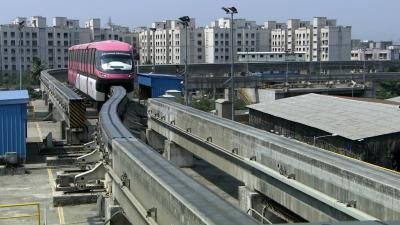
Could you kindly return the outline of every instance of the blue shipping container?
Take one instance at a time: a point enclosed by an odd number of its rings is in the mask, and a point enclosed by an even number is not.
[[[159,74],[138,74],[138,81],[139,85],[146,86],[151,88],[151,97],[154,98],[164,95],[167,90],[175,90],[182,91],[182,82],[183,78],[180,76],[175,75]]]
[[[16,152],[20,160],[23,161],[26,159],[26,147],[27,125],[27,104],[29,101],[28,90],[19,90],[17,91],[0,91],[0,155],[3,155],[8,152]]]

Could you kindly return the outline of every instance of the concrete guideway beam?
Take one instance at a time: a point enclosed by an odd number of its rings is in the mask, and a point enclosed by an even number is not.
[[[163,125],[151,124],[153,130],[162,134],[169,133],[165,136],[169,136],[171,141],[175,142],[195,155],[201,158],[246,184],[246,186],[263,194],[286,207],[300,216],[310,221],[325,221],[348,220],[377,220],[377,218],[368,215],[356,209],[347,207],[346,205],[324,194],[310,188],[294,180],[289,179],[278,172],[261,165],[249,159],[235,155],[235,154],[208,143],[201,144],[204,140],[197,137],[188,137],[181,132],[176,132],[166,129]]]
[[[398,220],[400,216],[400,176],[369,165],[362,162],[350,159],[291,140],[284,138],[244,125],[219,118],[207,113],[190,108],[162,99],[150,99],[149,104],[149,118],[148,127],[165,137],[204,159],[210,162],[214,160],[212,164],[243,181],[252,188],[268,195],[274,194],[274,186],[279,187],[277,181],[262,178],[263,182],[256,182],[252,181],[256,172],[249,172],[237,165],[237,157],[252,159],[251,165],[270,170],[280,176],[279,183],[289,178],[294,179],[286,182],[289,185],[303,185],[310,194],[314,192],[322,194],[332,199],[332,206],[342,206],[351,211],[348,206],[354,207],[359,211],[382,220]],[[300,191],[295,188],[290,192],[275,199],[282,204],[294,207],[287,197],[293,196],[293,190]],[[317,221],[311,216],[303,215],[306,220]],[[320,210],[325,209],[317,204],[314,210]],[[320,201],[319,196],[315,194],[314,201]],[[211,136],[212,142],[207,141]],[[302,194],[298,198],[302,201]]]
[[[114,139],[112,145],[113,149],[112,154],[113,165],[111,178],[117,180],[121,180],[121,183],[113,182],[113,194],[118,202],[125,210],[130,208],[133,201],[138,203],[147,212],[148,216],[153,218],[159,224],[238,224],[257,224],[254,220],[199,184],[195,182],[189,177],[162,157],[162,156],[151,150],[142,143],[133,138],[131,139]],[[129,221],[135,221],[135,217],[131,216]],[[132,200],[128,198],[128,194],[134,196]]]

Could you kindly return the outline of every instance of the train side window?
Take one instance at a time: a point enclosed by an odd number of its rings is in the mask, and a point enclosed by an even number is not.
[[[90,68],[91,73],[94,74],[93,62],[94,54],[93,56],[94,50],[95,49],[90,49],[90,58],[89,62]]]

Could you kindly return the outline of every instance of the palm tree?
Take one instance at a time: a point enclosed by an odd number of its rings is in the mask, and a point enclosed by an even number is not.
[[[43,64],[42,63],[40,59],[36,57],[34,57],[32,63],[32,68],[31,66],[30,74],[32,81],[33,84],[39,84],[39,79],[41,71],[45,69],[45,65]]]

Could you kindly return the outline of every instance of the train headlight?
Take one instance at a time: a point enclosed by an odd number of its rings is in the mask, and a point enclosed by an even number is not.
[[[100,73],[100,77],[102,78],[106,78],[107,76],[108,75],[104,73]]]

